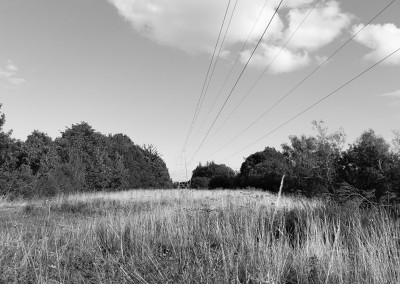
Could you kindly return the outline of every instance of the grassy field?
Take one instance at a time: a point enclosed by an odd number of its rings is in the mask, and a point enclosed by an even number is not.
[[[164,190],[148,191],[141,190],[116,193],[83,194],[46,200],[35,200],[27,202],[8,202],[0,199],[0,283],[253,283],[400,283],[400,216],[376,208],[362,210],[352,207],[339,207],[322,201],[283,197],[255,191],[206,191]]]

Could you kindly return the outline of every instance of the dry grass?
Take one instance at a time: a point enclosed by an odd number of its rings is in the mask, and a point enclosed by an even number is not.
[[[400,283],[400,222],[398,218],[378,209],[364,211],[342,208],[322,202],[276,196],[259,192],[231,191],[198,191],[170,190],[147,191],[141,190],[117,193],[84,194],[45,200],[34,200],[29,203],[17,202],[11,205],[5,201],[0,201],[0,283]]]

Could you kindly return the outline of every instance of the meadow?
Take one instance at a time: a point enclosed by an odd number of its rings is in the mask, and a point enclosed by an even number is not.
[[[323,200],[280,196],[258,191],[247,191],[139,190],[114,193],[89,193],[26,201],[14,201],[0,200],[0,283],[236,283],[400,283],[400,218],[396,211],[373,207],[361,208],[349,204],[342,206]]]

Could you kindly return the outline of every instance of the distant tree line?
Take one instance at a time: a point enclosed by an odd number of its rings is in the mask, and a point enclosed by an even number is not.
[[[108,190],[119,190],[135,188],[172,188],[172,182],[165,163],[155,147],[151,145],[142,147],[135,145],[129,137],[123,134],[105,135],[98,132],[85,122],[75,124],[68,128],[58,137],[54,140],[44,133],[35,130],[27,137],[26,141],[17,140],[11,137],[11,131],[6,133],[3,129],[5,121],[5,114],[0,112],[0,195],[15,197],[48,196],[63,193]]]
[[[371,203],[400,203],[400,131],[394,131],[395,135],[392,145],[372,130],[367,130],[353,143],[344,150],[346,134],[341,130],[329,134],[323,122],[314,122],[313,127],[316,132],[315,136],[289,136],[290,143],[282,144],[281,151],[268,147],[263,151],[255,153],[246,158],[237,174],[229,167],[211,162],[204,165],[199,165],[194,171],[191,179],[193,188],[254,188],[277,192],[283,177],[285,175],[283,192],[301,194],[307,196],[329,196],[333,198],[344,200],[355,197]]]

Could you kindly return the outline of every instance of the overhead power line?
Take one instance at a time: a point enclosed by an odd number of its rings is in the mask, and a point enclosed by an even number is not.
[[[223,39],[221,44],[215,61],[214,62],[211,74],[209,77],[209,79],[206,88],[204,92],[204,95],[200,104],[202,105],[203,102],[207,93],[209,87],[217,64],[220,57],[220,54],[224,45],[227,34],[231,24],[231,22],[237,6],[238,0],[236,0],[236,1],[229,19],[227,27],[224,34]],[[206,117],[201,124],[198,131],[197,132],[194,137],[197,137],[198,133],[199,135],[200,130],[203,126],[211,111],[213,107],[213,106],[212,106],[206,116]],[[215,104],[215,100],[214,99],[214,103],[213,105]]]
[[[223,20],[214,49],[208,69],[202,88],[197,104],[190,128],[187,135],[184,145],[183,150],[187,149],[186,148],[187,143],[192,131],[196,121],[199,112],[201,108],[201,103],[204,92],[205,85],[206,85],[209,74],[215,54],[218,45],[225,21],[229,8],[231,0],[229,0],[228,3],[224,16]]]
[[[339,91],[357,79],[362,76],[381,63],[399,51],[400,51],[400,47],[394,51],[377,62],[342,85],[327,95],[317,101],[305,109],[288,120],[279,126],[269,132],[260,138],[251,143],[250,144],[231,155],[227,157],[220,161],[224,161],[236,155],[252,146],[275,132],[300,116],[312,108],[321,103],[325,100]]]
[[[265,29],[263,33],[259,39],[257,43],[248,60],[242,70],[234,85],[231,90],[224,103],[220,109],[212,124],[209,128],[207,132],[199,146],[192,157],[190,161],[192,161],[204,143],[205,140],[208,136],[212,128],[219,117],[227,102],[231,96],[238,83],[249,63],[254,54],[262,40],[265,34],[273,20],[279,9],[283,1],[284,0],[281,0],[279,4]]]
[[[329,56],[319,65],[303,79],[297,84],[287,93],[270,107],[247,127],[243,130],[240,133],[230,140],[223,146],[212,155],[214,155],[229,145],[238,138],[242,135],[270,112],[289,96],[299,87],[314,74],[340,51],[351,41],[362,31],[369,25],[387,9],[397,0],[393,0],[387,5],[376,15],[365,25],[356,32],[337,49]],[[258,82],[260,78],[253,84],[253,85],[250,89],[251,91]],[[215,135],[216,131],[214,134]]]
[[[310,9],[306,15],[302,20],[295,30],[288,39],[283,46],[282,45],[279,51],[270,63],[263,71],[259,77],[257,79],[252,85],[245,95],[234,108],[223,122],[211,136],[210,139],[212,139],[222,128],[225,124],[232,116],[240,106],[251,93],[255,87],[269,69],[273,64],[291,40],[301,27],[320,1],[321,0],[317,0],[314,4]],[[223,148],[229,145],[233,140],[232,141],[222,147],[214,153],[214,154],[221,150]],[[237,137],[233,138],[236,139]]]
[[[248,42],[264,10],[269,0],[266,0],[255,21],[244,43],[241,48],[241,49],[238,53],[238,55],[235,60],[235,61],[223,83],[217,95],[214,100],[212,105],[195,136],[196,137],[197,137],[208,118],[223,90],[231,75],[239,60],[242,53],[247,45]]]

